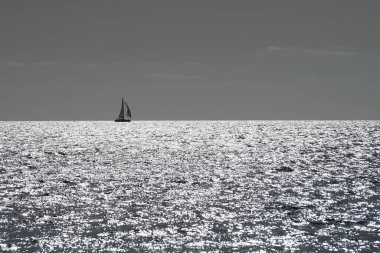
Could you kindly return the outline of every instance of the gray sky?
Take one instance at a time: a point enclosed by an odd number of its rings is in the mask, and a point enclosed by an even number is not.
[[[106,0],[63,0],[59,1],[23,0],[0,0],[0,120],[114,120],[119,112],[122,95],[126,98],[131,108],[133,119],[144,120],[201,120],[206,119],[229,120],[346,119],[380,119],[380,1],[374,0],[286,0],[245,0],[150,0]]]

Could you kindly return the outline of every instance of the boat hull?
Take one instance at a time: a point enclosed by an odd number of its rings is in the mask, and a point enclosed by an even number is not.
[[[131,120],[120,119],[116,119],[115,122],[131,122]]]

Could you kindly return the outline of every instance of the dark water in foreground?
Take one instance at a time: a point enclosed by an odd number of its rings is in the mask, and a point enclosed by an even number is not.
[[[0,252],[52,252],[121,252],[203,251],[314,252],[380,252],[380,121],[339,121],[333,122],[289,121],[181,122],[158,122],[134,122],[127,124],[108,122],[0,122]]]

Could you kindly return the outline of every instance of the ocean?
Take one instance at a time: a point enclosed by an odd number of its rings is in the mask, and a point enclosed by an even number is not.
[[[380,121],[137,121],[129,123],[101,122],[0,122],[0,252],[170,252],[193,251],[230,252],[380,252]]]

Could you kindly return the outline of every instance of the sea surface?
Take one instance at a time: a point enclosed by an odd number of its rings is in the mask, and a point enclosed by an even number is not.
[[[177,252],[181,251],[242,252],[380,252],[380,121],[137,121],[130,123],[98,122],[0,122],[0,252]]]

